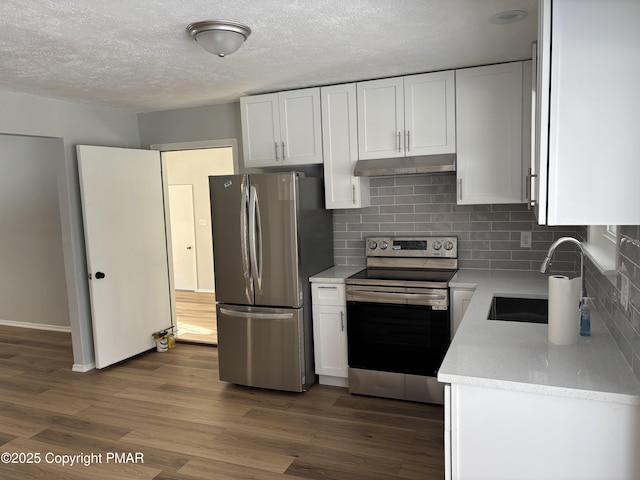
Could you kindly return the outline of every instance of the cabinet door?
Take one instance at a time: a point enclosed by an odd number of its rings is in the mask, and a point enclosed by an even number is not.
[[[359,160],[383,158],[404,157],[404,104],[403,81],[402,77],[362,82],[357,83],[358,129]]]
[[[454,153],[456,148],[455,135],[455,79],[454,70],[404,77],[405,115],[405,154],[409,156]]]
[[[244,163],[247,168],[252,167],[275,166],[282,162],[278,150],[280,146],[280,128],[278,94],[267,94],[240,98]]]
[[[358,159],[356,88],[355,83],[321,88],[321,100],[323,124],[322,128],[325,190],[325,203],[327,209],[348,208],[361,208],[370,205],[369,188],[369,179],[364,177],[354,177],[353,173],[355,165]]]
[[[317,164],[322,162],[321,116],[320,97],[320,88],[311,88],[278,93],[281,133],[281,157],[285,165]]]
[[[322,305],[318,306],[314,306],[313,316],[314,320],[314,336],[315,364],[316,374],[329,376],[346,378],[348,374],[346,319],[346,307],[342,306],[331,306]]]
[[[535,190],[536,203],[535,212],[539,224],[546,226],[547,222],[548,150],[548,140],[550,72],[551,64],[550,60],[551,44],[551,0],[540,0],[539,5],[538,38],[536,49],[536,80],[535,93],[536,97],[535,114],[535,159],[532,168],[537,176],[532,186]]]
[[[458,193],[458,204],[486,204],[519,203],[523,202],[522,187],[523,183],[522,162],[522,61],[489,66],[456,70],[457,167]]]
[[[639,107],[638,80],[640,73],[640,1],[613,0],[605,2],[540,1],[541,30],[551,41],[540,46],[543,63],[542,80],[549,84],[548,122],[541,125],[541,129],[548,129],[548,150],[542,150],[542,164],[548,163],[548,191],[547,220],[549,225],[636,225],[640,223],[640,191],[638,187],[640,138],[637,133]],[[598,25],[598,33],[594,34],[593,25]],[[545,71],[546,60],[551,62]]]

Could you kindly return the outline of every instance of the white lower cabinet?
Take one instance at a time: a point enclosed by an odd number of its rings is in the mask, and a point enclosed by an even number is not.
[[[346,306],[345,285],[333,283],[312,283],[312,300],[315,370],[318,375],[320,384],[348,387],[348,370]]]
[[[459,384],[446,385],[445,396],[445,478],[450,479],[481,479],[504,480],[535,479],[560,480],[569,479],[594,480],[607,479],[640,479],[640,406],[601,401]]]

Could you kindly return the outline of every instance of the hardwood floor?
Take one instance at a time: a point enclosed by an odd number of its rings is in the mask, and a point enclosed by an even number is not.
[[[230,385],[217,380],[217,349],[211,346],[180,343],[175,349],[162,353],[152,351],[106,369],[84,373],[71,372],[72,359],[70,334],[0,326],[0,452],[13,452],[17,461],[41,456],[38,463],[0,463],[0,479],[149,479],[166,480],[229,479],[338,480],[443,479],[443,412],[442,407],[406,402],[350,395],[346,389],[316,385],[303,394],[262,390]],[[115,463],[113,454],[124,454],[129,463]],[[71,466],[61,464],[63,457],[81,462]]]
[[[214,293],[206,293],[176,290],[176,316],[178,331],[178,339],[183,340],[202,343],[217,344],[216,302]]]

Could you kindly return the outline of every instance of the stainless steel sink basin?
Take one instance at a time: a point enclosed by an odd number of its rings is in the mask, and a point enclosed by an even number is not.
[[[545,298],[530,298],[499,296],[494,296],[492,300],[491,306],[488,317],[489,320],[513,321],[521,322],[542,323],[548,323],[548,300]]]

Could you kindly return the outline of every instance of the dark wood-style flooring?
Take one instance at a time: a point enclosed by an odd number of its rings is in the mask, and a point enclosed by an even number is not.
[[[153,351],[100,371],[73,374],[70,334],[0,326],[0,452],[9,452],[17,463],[0,463],[0,479],[153,479],[162,480],[231,479],[338,480],[443,479],[443,411],[441,407],[392,400],[350,395],[346,389],[316,385],[303,394],[269,391],[225,384],[217,379],[217,348],[210,346],[179,343],[175,349],[162,353]],[[72,466],[60,464],[64,458],[81,462]],[[129,463],[113,463],[116,453],[122,459]]]

